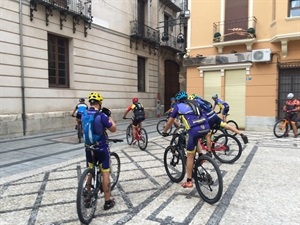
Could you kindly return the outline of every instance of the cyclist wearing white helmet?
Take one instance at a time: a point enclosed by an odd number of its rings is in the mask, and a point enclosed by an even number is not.
[[[296,123],[297,119],[297,115],[300,111],[300,101],[296,99],[293,93],[289,93],[287,96],[287,100],[284,105],[283,110],[286,114],[286,116],[291,122],[292,127],[293,129],[294,137],[295,139],[298,135]],[[284,135],[287,136],[288,136],[288,133]]]
[[[75,129],[77,129],[77,121],[81,119],[81,115],[85,112],[84,111],[88,110],[88,106],[85,102],[85,99],[84,98],[80,98],[79,101],[79,102],[76,106],[72,114],[72,117],[75,117],[75,112],[76,114],[76,124]]]

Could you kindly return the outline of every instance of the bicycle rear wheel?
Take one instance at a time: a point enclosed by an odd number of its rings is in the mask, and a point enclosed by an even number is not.
[[[162,135],[163,129],[164,129],[167,122],[167,119],[162,119],[164,120],[160,120],[157,124],[156,128],[158,133],[161,135]],[[167,133],[171,133],[172,129],[172,125],[169,130],[168,129]]]
[[[148,142],[148,136],[146,130],[144,128],[140,128],[140,133],[139,135],[140,137],[138,141],[138,145],[141,150],[145,150],[147,148]]]
[[[228,134],[222,134],[218,136],[217,136],[213,142],[212,143],[212,152],[215,158],[218,160],[223,163],[233,163],[239,159],[242,153],[242,146],[240,142],[235,136]]]
[[[94,170],[90,168],[87,168],[82,174],[78,183],[77,196],[76,202],[77,212],[79,219],[83,224],[89,224],[91,221],[93,217],[96,210],[97,204],[98,193],[99,189],[95,187],[94,188],[95,178]],[[90,178],[91,183],[87,183],[89,178]]]
[[[131,145],[133,141],[132,129],[132,125],[131,124],[127,127],[126,132],[126,138],[128,145]]]
[[[167,174],[171,181],[178,183],[183,180],[184,177],[186,172],[186,161],[185,156],[184,156],[182,151],[180,150],[179,150],[178,146],[169,146],[165,149],[164,156],[164,166]]]
[[[77,132],[79,143],[81,143],[82,135],[83,133],[82,128],[82,124],[80,123],[78,123],[77,130]]]
[[[273,131],[274,135],[278,138],[280,138],[284,136],[284,135],[288,133],[289,125],[287,121],[288,120],[282,119],[278,121],[274,124]]]
[[[117,153],[114,152],[110,152],[110,176],[111,192],[114,189],[118,182],[120,173],[121,166],[120,161],[120,159]]]
[[[238,124],[233,120],[228,120],[227,123],[229,125],[232,127],[235,127],[238,131],[239,129]],[[238,134],[228,129],[227,130],[226,129],[227,133],[235,136]]]
[[[223,189],[223,180],[220,169],[213,159],[204,155],[201,155],[196,161],[194,167],[193,177],[194,177],[196,188],[201,198],[206,202],[210,204],[213,204],[219,201],[222,195]]]

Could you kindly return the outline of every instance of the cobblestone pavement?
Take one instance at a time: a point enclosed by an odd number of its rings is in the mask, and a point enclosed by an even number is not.
[[[170,139],[156,136],[151,138],[146,151],[141,151],[138,147],[125,145],[112,147],[112,151],[117,152],[121,160],[121,171],[120,178],[117,188],[111,193],[116,201],[115,207],[107,211],[103,211],[103,194],[98,200],[98,207],[91,223],[92,225],[101,224],[124,224],[128,225],[139,224],[151,225],[166,224],[189,224],[193,225],[212,224],[228,225],[229,224],[298,225],[300,220],[300,138],[291,138],[277,139],[271,133],[257,132],[247,132],[250,142],[244,146],[241,158],[232,165],[218,163],[222,172],[224,185],[222,198],[218,203],[211,205],[202,201],[195,188],[189,189],[182,189],[180,184],[171,182],[166,174],[163,163],[163,153]],[[18,173],[0,178],[0,225],[19,225],[23,224],[34,225],[80,225],[76,211],[76,190],[79,176],[84,166],[84,157],[79,155],[63,162],[44,166],[31,164],[32,168],[37,167],[37,169]],[[0,143],[3,146],[7,149],[7,143]],[[28,152],[32,152],[32,148],[28,148]],[[68,148],[62,145],[61,149]]]

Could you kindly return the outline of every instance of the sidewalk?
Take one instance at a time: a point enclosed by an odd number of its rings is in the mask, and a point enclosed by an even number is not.
[[[98,208],[90,225],[109,224],[122,224],[131,225],[140,224],[149,225],[186,224],[197,225],[208,224],[213,225],[217,224],[226,225],[230,224],[245,225],[251,224],[274,225],[299,225],[300,217],[300,184],[299,180],[300,164],[300,138],[290,138],[278,139],[274,137],[272,133],[258,132],[246,132],[249,138],[249,143],[244,148],[241,158],[232,165],[224,164],[219,164],[223,177],[224,186],[222,199],[213,206],[203,202],[195,189],[183,189],[179,184],[171,182],[167,176],[164,168],[163,159],[164,148],[169,144],[169,138],[163,138],[156,135],[151,137],[146,151],[141,151],[138,147],[125,145],[112,147],[113,151],[117,152],[121,159],[121,173],[118,188],[112,193],[116,201],[116,206],[108,211],[103,211],[103,194],[98,200]],[[76,211],[76,191],[79,173],[84,167],[84,157],[79,154],[71,157],[69,152],[68,160],[46,166],[30,163],[31,170],[0,178],[0,225],[7,225],[15,224],[44,225],[57,224],[80,225]],[[59,152],[67,149],[79,148],[79,144],[73,144],[73,148],[64,143],[54,144]],[[27,149],[30,154],[41,143],[32,138],[32,143],[21,147]],[[145,125],[151,133],[149,125],[153,126],[157,121],[153,121]],[[51,144],[45,142],[46,146]],[[8,146],[4,147],[8,150]]]

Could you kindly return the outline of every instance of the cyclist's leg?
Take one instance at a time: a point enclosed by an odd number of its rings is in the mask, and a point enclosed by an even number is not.
[[[227,116],[229,111],[229,107],[224,107],[222,111],[222,115],[223,121],[227,122],[225,121],[227,121]]]
[[[245,145],[246,144],[248,143],[248,137],[239,130],[232,126],[231,126],[225,122],[221,122],[220,125],[220,126],[226,128],[224,129],[228,129],[240,135]]]
[[[136,140],[136,135],[138,126],[137,128],[138,124],[139,126],[139,122],[135,117],[132,123],[132,131],[134,140]]]

